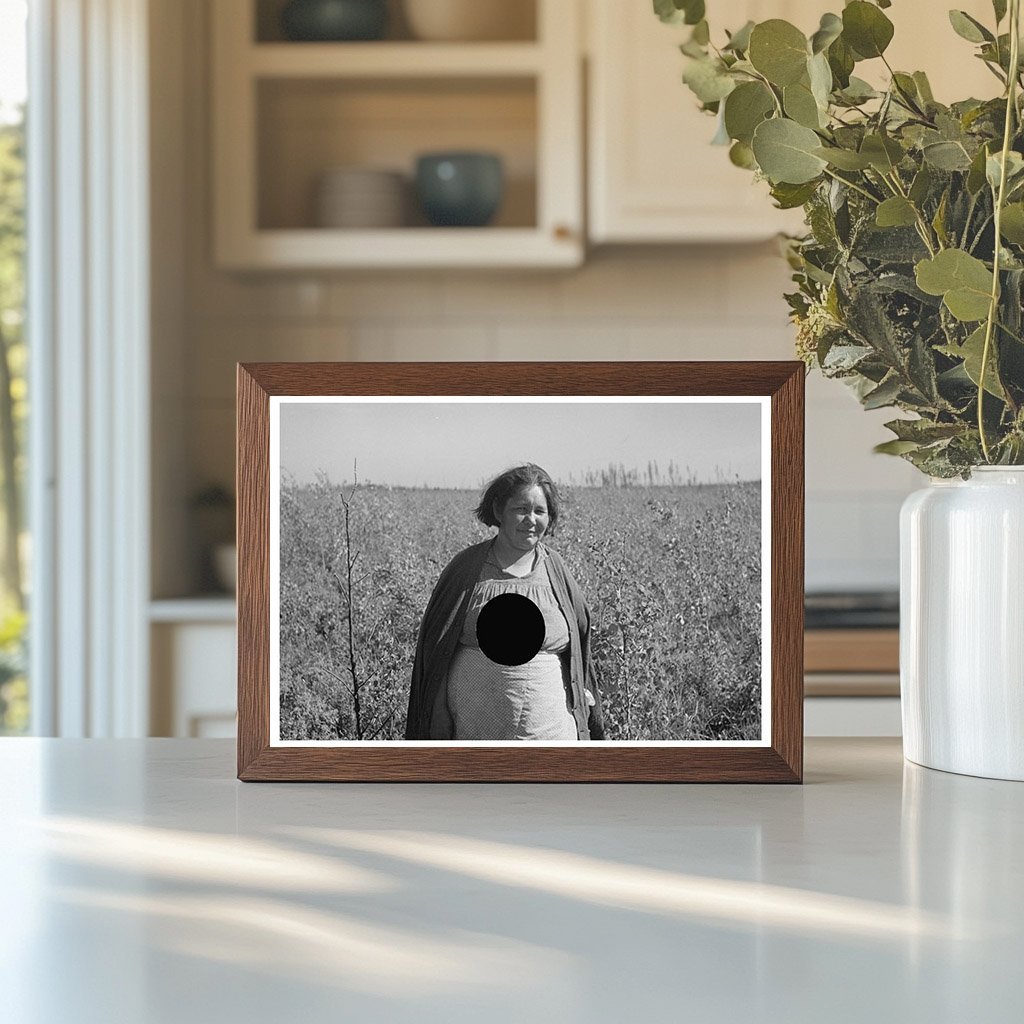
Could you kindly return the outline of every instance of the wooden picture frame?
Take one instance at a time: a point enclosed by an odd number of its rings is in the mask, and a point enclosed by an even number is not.
[[[799,361],[771,362],[508,363],[301,363],[239,364],[237,372],[238,620],[238,778],[244,781],[643,782],[802,782],[803,727],[804,367]],[[412,741],[286,744],[272,740],[271,673],[271,553],[279,548],[271,532],[272,488],[280,494],[281,472],[273,479],[272,401],[277,411],[287,402],[414,401],[416,397],[498,405],[517,401],[613,403],[689,402],[761,404],[761,490],[761,550],[770,570],[763,573],[758,609],[764,624],[758,649],[763,651],[763,721],[770,723],[755,743],[709,741],[703,745],[656,741],[591,742],[570,744]]]

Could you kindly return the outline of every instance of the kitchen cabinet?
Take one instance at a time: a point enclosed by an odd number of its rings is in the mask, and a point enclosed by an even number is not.
[[[897,628],[816,628],[805,631],[804,654],[805,682],[805,734],[823,736],[895,736],[901,734],[902,728],[899,694],[899,637]]]
[[[236,611],[234,598],[216,597],[153,601],[150,607],[151,637],[151,735],[187,738],[221,738],[234,736],[236,720]]]
[[[231,269],[285,269],[289,268],[573,266],[583,261],[582,158],[582,82],[578,5],[560,0],[536,0],[534,39],[485,42],[432,43],[399,37],[371,42],[294,42],[281,39],[277,26],[278,0],[220,0],[211,6],[213,42],[212,115],[214,246],[217,265]],[[475,149],[499,154],[507,177],[504,200],[494,224],[483,228],[430,227],[411,201],[404,227],[347,229],[317,226],[313,198],[322,175],[339,167],[394,171],[411,178],[419,153]]]
[[[592,243],[752,241],[803,230],[802,212],[775,210],[765,183],[754,182],[750,173],[730,164],[726,148],[709,145],[717,127],[714,119],[700,112],[692,93],[680,82],[684,63],[677,46],[688,37],[689,27],[663,25],[652,13],[650,3],[615,0],[588,0],[588,232]],[[897,29],[887,57],[896,69],[926,70],[937,98],[943,101],[997,94],[998,82],[973,58],[971,45],[954,34],[945,11],[926,0],[901,0],[886,11]],[[816,29],[822,12],[843,7],[823,0],[707,0],[713,40],[753,19],[786,18],[809,34]],[[859,63],[857,74],[878,85],[888,77],[883,64],[878,60]],[[958,5],[987,24],[993,19],[990,0],[972,0]]]
[[[699,110],[696,101],[681,79],[684,62],[677,46],[689,36],[689,27],[664,25],[654,16],[649,3],[624,3],[619,0],[588,0],[588,228],[593,243],[632,242],[700,242],[765,240],[782,231],[799,231],[803,221],[799,211],[774,210],[766,184],[754,182],[750,173],[730,164],[727,148],[709,144],[716,131],[716,121]],[[805,16],[821,7],[821,0],[745,0],[717,5],[710,0],[707,14],[716,38],[724,28],[737,29],[750,19],[785,17],[801,25],[817,23],[817,15]]]

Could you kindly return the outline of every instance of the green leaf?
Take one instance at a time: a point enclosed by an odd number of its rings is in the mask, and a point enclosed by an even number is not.
[[[934,176],[927,164],[923,164],[915,176],[908,194],[909,199],[917,206],[921,206],[927,197],[934,181]]]
[[[771,194],[779,209],[791,209],[803,206],[816,192],[818,185],[817,180],[797,185],[786,183],[775,184],[771,189]]]
[[[1006,180],[1008,190],[1012,191],[1016,182],[1024,173],[1024,157],[1012,150],[1007,153],[1006,168]],[[1001,151],[990,155],[986,162],[986,176],[989,183],[994,192],[998,189],[1003,166],[1003,155]]]
[[[982,147],[972,159],[966,181],[966,186],[970,195],[975,196],[986,185],[986,166],[988,155],[987,147]]]
[[[685,13],[675,4],[674,0],[653,0],[653,6],[654,12],[660,19],[663,23],[681,23]]]
[[[1006,206],[1002,211],[1000,228],[1002,237],[1009,242],[1019,245],[1024,246],[1024,203],[1014,203]]]
[[[757,170],[758,168],[753,152],[749,145],[741,141],[735,141],[730,149],[729,156],[731,163],[746,170]]]
[[[978,56],[985,61],[999,68],[1008,74],[1010,42],[1008,33],[1002,33],[995,43],[986,42],[980,48]]]
[[[696,25],[706,17],[705,0],[683,0],[685,14],[684,23],[690,25]]]
[[[876,445],[872,448],[874,453],[901,456],[920,447],[919,442],[904,440],[891,440]]]
[[[797,123],[811,129],[823,128],[823,117],[816,100],[811,91],[809,82],[803,81],[784,87],[783,92],[783,105],[786,115]]]
[[[873,4],[860,0],[853,0],[843,10],[843,38],[853,51],[862,59],[880,57],[884,52],[893,38],[894,30],[892,22]]]
[[[739,84],[725,101],[725,126],[731,138],[749,145],[756,127],[775,110],[775,101],[770,89],[761,82],[747,82]]]
[[[902,385],[898,376],[894,374],[863,396],[861,400],[863,407],[867,410],[877,409],[895,404],[902,390]]]
[[[809,53],[807,39],[795,26],[781,19],[770,19],[755,26],[752,31],[748,51],[748,58],[755,68],[770,82],[781,87],[796,83],[804,74]]]
[[[717,119],[717,125],[716,132],[711,140],[711,145],[720,146],[729,146],[731,142],[729,135],[725,127],[723,112],[720,104]]]
[[[941,295],[947,307],[955,318],[964,322],[971,322],[986,318],[989,310],[992,274],[982,261],[959,249],[946,249],[930,259],[923,260],[916,265],[915,272],[917,283],[921,290],[932,295]]]
[[[841,18],[834,14],[826,13],[821,16],[819,29],[811,36],[811,43],[812,53],[816,55],[822,53],[839,37],[843,30],[843,23]]]
[[[884,200],[875,210],[875,223],[879,228],[910,226],[916,223],[917,215],[914,207],[910,200],[897,196]]]
[[[895,72],[892,77],[892,84],[896,89],[899,99],[906,105],[921,106],[921,98],[918,94],[917,85],[912,76],[901,72]]]
[[[683,81],[704,104],[720,101],[730,94],[736,86],[734,79],[725,71],[717,60],[703,59],[690,59],[684,71]]]
[[[925,144],[922,148],[922,155],[927,162],[939,170],[954,171],[968,170],[971,165],[971,158],[959,142],[942,140]]]
[[[745,53],[749,47],[751,33],[755,25],[755,21],[748,21],[745,25],[730,36],[729,42],[725,45],[724,49],[740,53]]]
[[[827,58],[823,53],[810,58],[807,63],[807,69],[811,92],[822,115],[822,126],[826,125],[830,98],[833,86],[833,77]]]
[[[980,44],[986,41],[993,42],[996,36],[975,19],[965,12],[957,10],[949,10],[949,19],[953,28],[959,36],[973,43]]]
[[[1007,0],[993,0],[993,7],[997,26],[1005,18],[1007,11]]]
[[[861,144],[860,153],[869,160],[870,166],[884,173],[890,173],[894,171],[904,156],[904,152],[900,144],[893,139],[879,134],[870,134],[865,136]]]
[[[708,23],[705,19],[701,19],[694,27],[691,37],[692,41],[701,46],[707,46],[710,41],[710,31]]]
[[[815,132],[783,117],[759,123],[753,135],[752,148],[758,164],[765,176],[773,183],[804,184],[819,177],[827,163],[813,152],[819,147],[820,141]]]
[[[962,359],[964,370],[975,386],[980,386],[982,362],[984,351],[985,325],[981,325],[959,346],[938,346],[937,350],[953,358]],[[999,380],[996,364],[996,349],[994,339],[990,344],[989,357],[985,372],[985,391],[998,398],[1005,400],[1005,392]]]
[[[949,205],[950,194],[949,189],[944,190],[931,224],[942,247],[948,246],[949,239],[946,227],[946,221]]]
[[[851,105],[858,105],[876,98],[882,95],[869,84],[856,76],[850,76],[846,87],[841,89],[839,95],[843,101]]]
[[[662,22],[669,24],[682,24],[695,25],[705,17],[705,0],[653,0],[653,10]]]
[[[922,444],[927,444],[957,436],[963,432],[965,426],[955,423],[941,423],[922,418],[917,420],[896,420],[886,423],[885,427],[896,435],[899,440],[912,441]]]
[[[852,72],[855,66],[855,56],[841,35],[827,50],[829,64],[837,88],[844,89],[849,86]]]
[[[918,71],[913,73],[912,77],[917,88],[918,94],[925,103],[934,103],[934,96],[927,76],[923,71]]]
[[[814,150],[814,154],[825,160],[831,165],[845,171],[854,171],[866,169],[871,166],[870,160],[860,153],[845,149],[832,147],[819,147]]]

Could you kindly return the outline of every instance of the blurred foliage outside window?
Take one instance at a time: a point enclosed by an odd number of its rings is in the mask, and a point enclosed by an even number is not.
[[[25,135],[24,66],[25,62],[24,3],[20,0],[0,0],[0,734],[23,734],[29,726],[29,709],[26,648],[27,630],[26,571],[28,536],[25,526],[25,450],[28,401],[26,382],[27,354],[25,339]]]

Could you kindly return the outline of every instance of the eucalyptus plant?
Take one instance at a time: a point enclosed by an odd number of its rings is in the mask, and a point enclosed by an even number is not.
[[[825,13],[810,38],[784,19],[750,22],[713,44],[703,0],[654,0],[654,11],[664,22],[691,25],[683,79],[706,111],[719,119],[716,142],[728,145],[730,161],[767,180],[779,208],[803,207],[808,232],[785,243],[797,291],[786,296],[797,331],[797,351],[807,365],[850,386],[866,409],[893,407],[911,415],[886,424],[896,437],[875,450],[905,458],[927,474],[938,477],[968,476],[980,464],[1024,465],[1024,143],[1020,115],[1020,0],[995,0],[989,26],[958,10],[948,12],[952,29],[968,43],[998,83],[998,95],[986,99],[968,98],[946,105],[936,100],[924,72],[894,70],[885,56],[895,30],[885,12],[891,0],[851,0],[839,14]],[[887,71],[888,88],[877,90],[854,73],[864,61],[880,61]]]

